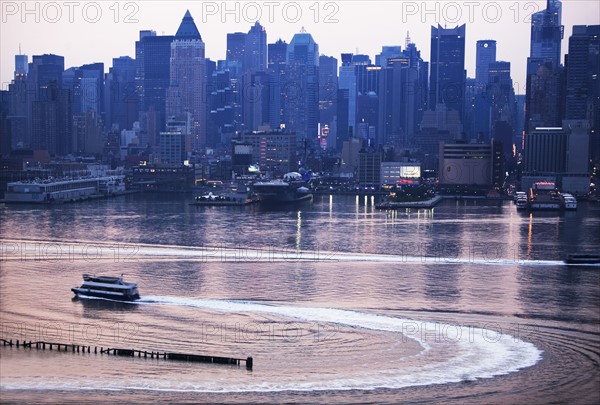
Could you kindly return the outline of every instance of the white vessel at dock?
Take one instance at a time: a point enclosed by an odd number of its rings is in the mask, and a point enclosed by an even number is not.
[[[45,203],[68,202],[115,195],[125,192],[125,175],[110,175],[110,176],[70,178],[60,178],[36,179],[28,181],[8,182],[4,202],[15,203]]]
[[[283,176],[283,179],[279,179],[262,182],[258,182],[253,185],[253,190],[256,194],[260,202],[265,203],[290,203],[303,201],[312,199],[312,194],[308,188],[300,173],[294,172],[290,172]]]

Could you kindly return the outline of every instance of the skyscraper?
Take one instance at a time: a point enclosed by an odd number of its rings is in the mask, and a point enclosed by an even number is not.
[[[387,67],[381,68],[379,88],[379,122],[378,127],[379,143],[407,148],[417,131],[417,125],[421,120],[425,106],[427,66],[421,58],[420,53],[414,44],[409,43],[406,48],[399,57],[389,59]]]
[[[154,31],[140,31],[140,39],[136,43],[136,85],[139,97],[140,124],[142,132],[141,142],[155,147],[159,146],[159,133],[165,129],[166,125],[165,111],[166,107],[166,91],[170,83],[170,71],[171,43],[175,37],[171,36],[157,36]]]
[[[338,136],[342,142],[348,139],[348,131],[352,131],[354,135],[356,132],[357,92],[357,80],[355,67],[352,63],[353,54],[349,53],[341,53],[341,59],[342,63],[339,69],[338,90],[343,92],[342,103],[338,103],[338,107],[347,109],[340,114],[338,111]],[[347,117],[346,122],[341,122],[341,117]]]
[[[489,64],[496,61],[496,40],[479,40],[476,45],[476,86],[480,89],[484,88],[487,84],[488,80],[488,72]]]
[[[279,38],[275,43],[268,44],[268,67],[270,82],[269,86],[270,90],[269,120],[273,128],[279,128],[279,124],[283,123],[284,118],[283,114],[284,96],[282,84],[285,80],[286,64],[287,50],[288,44]]]
[[[15,63],[14,78],[13,82],[9,84],[9,91],[2,94],[5,101],[0,109],[4,111],[3,144],[6,150],[28,147],[30,143],[31,129],[31,114],[31,95],[28,89],[28,80],[29,68],[27,55],[15,55]]]
[[[332,128],[337,110],[337,91],[338,87],[337,70],[337,60],[335,57],[322,55],[319,58],[319,122],[323,125],[327,125]]]
[[[51,54],[45,54],[43,55],[34,55],[31,63],[29,66],[29,73],[28,80],[32,89],[32,95],[35,100],[45,100],[50,94],[47,90],[50,83],[55,83],[57,88],[62,88],[62,76],[64,69],[64,57],[62,56]]]
[[[464,114],[465,71],[464,67],[465,55],[465,42],[466,24],[450,29],[445,29],[440,26],[431,28],[431,64],[429,108],[435,110],[437,104],[445,104],[446,108],[458,111],[462,122]]]
[[[135,84],[135,60],[127,56],[123,56],[118,58],[113,58],[112,65],[106,79],[106,90],[109,95],[106,111],[106,117],[107,128],[117,123],[119,130],[133,128],[133,122],[138,121],[139,112],[138,109],[138,99]]]
[[[29,70],[28,61],[28,56],[26,55],[18,54],[20,55],[15,55],[15,63],[14,80],[19,80],[24,79],[27,75]]]
[[[251,28],[245,37],[244,54],[244,72],[265,72],[267,69],[267,35],[264,27],[257,21]]]
[[[510,70],[511,69],[510,62],[501,61],[497,61],[489,64],[488,75],[487,96],[491,104],[491,136],[497,141],[501,141],[503,149],[504,160],[509,163],[513,163],[510,158],[513,154],[513,149],[516,113],[516,106],[512,80]]]
[[[573,34],[569,39],[569,51],[566,66],[566,107],[565,116],[566,120],[580,119],[588,121],[591,134],[592,152],[592,159],[596,162],[600,161],[600,25],[592,26],[573,26]]]
[[[561,80],[562,68],[560,64],[561,54],[561,40],[563,36],[563,27],[561,23],[562,3],[558,0],[548,0],[546,9],[532,15],[531,24],[530,56],[527,60],[526,105],[526,131],[531,133],[537,126],[548,127],[556,127],[561,125],[562,116],[561,99]]]
[[[549,59],[553,62],[555,66],[559,66],[561,57],[561,41],[564,35],[564,28],[561,24],[562,12],[562,4],[560,0],[547,0],[547,4],[546,9],[533,14],[531,18],[531,39],[530,58],[536,58]]]
[[[168,117],[174,117],[178,120],[184,119],[187,113],[191,114],[192,123],[190,131],[192,149],[197,149],[206,144],[206,88],[205,65],[205,45],[189,11],[186,12],[180,26],[171,44],[170,73],[170,85],[167,92],[167,98],[166,109]]]
[[[286,127],[297,134],[298,139],[316,139],[318,134],[319,104],[319,48],[312,36],[303,29],[300,33],[295,34],[287,48],[286,65],[286,77],[283,85],[284,101],[284,122]]]
[[[232,80],[240,80],[244,71],[245,53],[246,40],[247,34],[242,32],[227,33],[226,63],[226,68],[229,69],[232,75]]]
[[[34,55],[33,60],[29,67],[28,85],[31,90],[32,99],[31,110],[31,148],[40,149],[48,150],[50,154],[65,155],[72,151],[72,119],[70,91],[62,88],[62,76],[64,68],[64,57],[50,54]]]
[[[379,66],[383,67],[387,66],[389,58],[393,58],[401,55],[401,46],[383,46],[380,54],[376,55],[376,60],[375,64]]]

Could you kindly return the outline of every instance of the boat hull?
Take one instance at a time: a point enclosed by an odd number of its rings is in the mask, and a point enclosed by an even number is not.
[[[591,255],[581,254],[574,254],[572,255],[568,255],[566,259],[564,260],[566,264],[595,265],[600,264],[600,255],[596,255],[590,254]]]
[[[132,295],[128,295],[116,293],[112,293],[104,291],[100,291],[84,288],[72,288],[71,291],[79,298],[92,297],[99,298],[103,298],[112,300],[123,301],[129,301],[129,302],[137,300],[140,298],[139,294]]]
[[[314,195],[310,194],[292,195],[281,193],[276,194],[262,193],[264,194],[258,193],[259,202],[263,204],[287,204],[308,201],[312,199]]]

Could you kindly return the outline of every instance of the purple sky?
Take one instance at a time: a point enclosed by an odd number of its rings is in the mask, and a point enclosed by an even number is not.
[[[319,46],[321,53],[338,57],[341,52],[365,53],[371,56],[373,62],[382,45],[400,45],[404,48],[407,31],[426,61],[430,58],[430,27],[438,23],[449,28],[467,22],[466,54],[466,67],[469,77],[475,76],[475,42],[481,39],[493,39],[497,41],[497,59],[510,61],[516,93],[524,93],[526,58],[529,54],[530,24],[528,17],[534,12],[545,8],[546,1],[501,0],[493,1],[351,1],[226,1],[80,1],[14,1],[0,0],[1,11],[0,38],[0,79],[4,90],[12,79],[14,67],[14,55],[18,53],[20,43],[23,54],[31,55],[53,53],[65,56],[65,68],[96,62],[104,62],[106,71],[112,64],[112,58],[126,55],[134,57],[135,45],[140,30],[154,29],[159,35],[174,35],[186,10],[190,10],[206,45],[206,56],[214,60],[225,58],[226,33],[238,31],[247,32],[260,12],[260,23],[266,28],[268,42],[273,42],[280,37],[289,42],[294,34],[303,27],[312,34]],[[562,50],[563,56],[568,50],[568,38],[571,34],[573,25],[587,25],[600,24],[600,3],[596,0],[563,0],[563,21],[565,33]]]

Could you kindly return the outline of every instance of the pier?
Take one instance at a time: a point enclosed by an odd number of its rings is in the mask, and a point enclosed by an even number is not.
[[[98,355],[111,355],[125,357],[132,357],[180,361],[229,365],[235,365],[240,366],[243,361],[247,370],[253,370],[253,357],[248,357],[244,359],[227,357],[204,355],[154,351],[145,351],[133,349],[129,349],[91,346],[87,345],[70,344],[39,341],[18,341],[0,339],[2,346],[6,346],[27,349],[45,350],[61,352],[82,353],[86,353]]]

